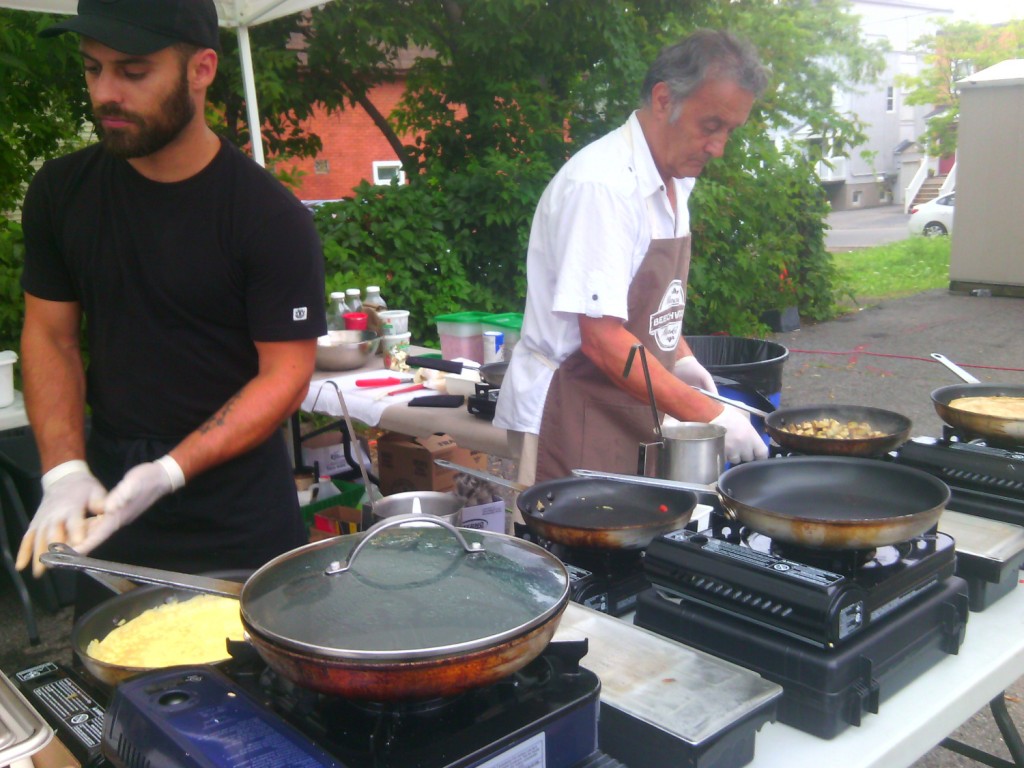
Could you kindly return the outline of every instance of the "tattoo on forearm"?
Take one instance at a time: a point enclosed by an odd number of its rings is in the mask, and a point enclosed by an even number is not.
[[[214,428],[223,426],[234,405],[241,396],[236,394],[226,402],[224,406],[203,424],[199,427],[199,432],[204,434],[214,429]]]

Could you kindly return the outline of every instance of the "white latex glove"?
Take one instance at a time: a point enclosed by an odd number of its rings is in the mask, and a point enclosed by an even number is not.
[[[768,458],[768,449],[761,435],[751,425],[749,416],[746,412],[732,406],[726,405],[721,413],[709,423],[721,425],[726,428],[725,449],[725,458],[731,465],[754,460]]]
[[[129,470],[117,485],[98,503],[89,507],[97,516],[89,521],[87,535],[76,548],[82,554],[87,554],[121,528],[130,523],[162,497],[182,487],[185,483],[184,475],[179,465],[169,454],[155,461],[138,465]]]
[[[21,542],[17,556],[16,569],[23,569],[31,563],[33,576],[39,577],[46,571],[45,566],[39,562],[39,555],[46,552],[51,543],[66,543],[75,548],[86,536],[86,520],[87,510],[91,505],[100,501],[106,493],[106,489],[91,472],[85,461],[71,460],[58,465],[42,475],[43,498]]]
[[[697,360],[694,355],[687,355],[677,360],[673,370],[674,375],[686,384],[693,386],[718,394],[717,387],[712,376]]]

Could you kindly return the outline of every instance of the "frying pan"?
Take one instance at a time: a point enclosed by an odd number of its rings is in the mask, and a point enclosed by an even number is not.
[[[905,466],[865,458],[820,456],[804,456],[769,459],[735,466],[723,472],[717,484],[717,493],[726,513],[744,525],[779,542],[820,549],[869,549],[908,540],[925,532],[936,524],[950,497],[949,486],[928,473]],[[640,483],[706,492],[716,487],[632,477]],[[600,475],[631,486],[629,476]],[[583,470],[573,470],[579,476],[595,476]]]
[[[411,701],[451,695],[496,681],[520,669],[543,651],[553,635],[568,601],[569,581],[565,566],[553,555],[531,543],[501,534],[456,528],[438,518],[422,514],[390,517],[364,532],[313,543],[274,558],[250,576],[243,584],[50,552],[40,557],[47,566],[113,573],[137,581],[239,598],[241,619],[248,640],[271,668],[301,687],[349,698],[377,701]]]
[[[948,425],[985,438],[994,444],[1011,447],[1015,447],[1024,444],[1024,420],[977,413],[951,406],[952,401],[965,397],[1007,397],[1024,398],[1024,387],[993,384],[984,384],[941,354],[932,353],[931,357],[944,365],[967,383],[940,387],[930,394],[936,413]]]
[[[898,413],[874,407],[839,404],[830,404],[778,409],[770,412],[754,408],[744,403],[701,389],[702,393],[712,398],[747,411],[764,419],[766,431],[775,443],[784,449],[802,454],[862,457],[879,457],[907,441],[913,424],[910,419]],[[841,423],[852,422],[868,424],[873,430],[883,432],[880,436],[848,439],[798,435],[786,430],[785,426],[832,418]]]
[[[692,490],[660,486],[633,486],[600,478],[569,477],[545,481],[530,487],[472,468],[436,458],[435,463],[518,491],[517,506],[529,530],[548,541],[570,547],[607,550],[644,549],[656,536],[684,527],[689,521],[697,501],[697,495]]]
[[[147,610],[175,601],[185,601],[195,596],[196,592],[165,586],[149,585],[128,590],[114,596],[91,609],[80,617],[73,625],[71,635],[71,648],[85,668],[95,679],[112,687],[123,680],[151,669],[122,665],[99,660],[88,653],[88,646],[94,640],[102,640],[113,629],[139,616]],[[242,582],[251,575],[251,571],[233,571],[209,574],[210,577]]]

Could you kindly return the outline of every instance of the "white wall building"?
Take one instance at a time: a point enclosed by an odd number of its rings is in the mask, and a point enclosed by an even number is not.
[[[928,162],[916,139],[924,133],[926,116],[931,110],[931,106],[910,106],[905,103],[906,91],[895,83],[898,75],[917,75],[924,58],[912,49],[919,38],[936,30],[936,19],[952,17],[953,9],[947,6],[906,0],[853,0],[851,12],[860,17],[862,36],[869,41],[886,40],[890,50],[885,56],[885,69],[874,84],[864,84],[836,94],[836,106],[845,113],[854,115],[865,125],[866,143],[853,149],[849,158],[833,160],[831,169],[822,163],[820,174],[828,192],[833,208],[838,210],[892,203],[905,204],[904,191],[923,162]]]

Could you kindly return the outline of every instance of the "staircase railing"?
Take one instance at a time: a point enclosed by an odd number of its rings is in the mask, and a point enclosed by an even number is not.
[[[943,196],[951,193],[955,191],[955,187],[957,171],[957,165],[955,161],[949,172],[940,189],[939,196]]]
[[[928,158],[923,158],[914,176],[905,189],[904,202],[904,212],[908,213],[919,191],[928,177],[928,173],[929,167]]]

